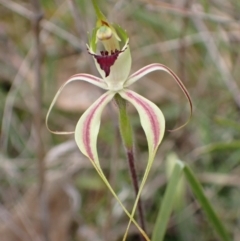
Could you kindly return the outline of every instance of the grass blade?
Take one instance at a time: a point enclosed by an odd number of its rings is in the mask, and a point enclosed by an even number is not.
[[[160,210],[158,214],[152,237],[152,241],[162,241],[164,237],[164,235],[166,231],[168,221],[173,208],[177,186],[183,172],[184,165],[181,161],[177,161],[175,165],[171,176],[164,196],[162,202]]]
[[[212,224],[214,228],[219,236],[220,239],[224,241],[231,241],[231,240],[225,228],[213,209],[210,203],[206,197],[204,193],[200,183],[199,183],[191,169],[187,166],[185,166],[184,169],[184,173],[187,180],[190,185],[192,190],[196,197],[199,202],[204,210],[209,220]]]

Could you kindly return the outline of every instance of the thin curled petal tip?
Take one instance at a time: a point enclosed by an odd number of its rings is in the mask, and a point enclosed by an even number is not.
[[[107,89],[107,86],[105,82],[101,79],[95,76],[88,74],[83,73],[79,74],[76,74],[70,77],[60,88],[56,94],[54,98],[51,103],[47,113],[45,121],[47,129],[52,133],[60,135],[74,134],[74,131],[67,132],[65,131],[54,131],[50,129],[48,124],[49,116],[59,96],[66,86],[71,83],[75,81],[84,81],[90,83],[103,89]]]

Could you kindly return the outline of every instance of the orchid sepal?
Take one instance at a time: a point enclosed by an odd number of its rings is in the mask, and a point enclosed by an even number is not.
[[[102,179],[124,211],[130,219],[136,226],[147,241],[151,241],[150,240],[144,231],[139,225],[133,217],[127,210],[112,188],[101,168],[99,161],[97,150],[97,139],[100,126],[100,121],[101,115],[103,110],[106,106],[112,99],[116,93],[111,91],[108,91],[97,99],[84,113],[80,118],[76,126],[75,133],[75,140],[80,151],[86,156],[87,156]]]
[[[151,241],[149,237],[147,235],[145,231],[141,228],[137,222],[133,217],[133,215],[128,212],[124,205],[121,201],[118,196],[113,189],[111,185],[108,181],[105,175],[102,171],[101,167],[96,165],[96,162],[92,162],[93,165],[95,169],[98,173],[101,178],[112,194],[116,199],[117,201],[131,221],[137,228],[145,239],[147,241]]]
[[[129,76],[132,60],[129,45],[129,38],[125,30],[117,25],[109,23],[98,7],[96,0],[92,0],[98,18],[96,26],[93,30],[87,46],[89,54],[93,57],[95,64],[102,78],[98,78],[94,76],[86,74],[78,74],[71,77],[59,90],[55,96],[51,104],[46,117],[46,125],[50,132],[57,134],[69,134],[74,133],[76,142],[80,150],[90,161],[123,210],[129,218],[129,222],[123,240],[126,240],[129,228],[133,222],[146,240],[150,241],[149,237],[139,225],[134,218],[135,213],[139,199],[153,163],[157,150],[163,138],[165,127],[165,119],[160,109],[155,104],[133,91],[125,89],[130,85],[149,73],[158,70],[163,70],[172,76],[183,91],[189,102],[191,112],[189,120],[192,114],[192,104],[190,96],[187,90],[181,81],[173,71],[167,67],[161,64],[151,64],[142,68]],[[101,121],[101,117],[103,110],[110,101],[118,94],[124,99],[130,102],[137,110],[139,114],[141,125],[146,135],[148,146],[148,159],[147,164],[131,213],[125,207],[113,189],[102,170],[99,160],[97,149],[97,140]],[[76,126],[75,131],[71,132],[63,132],[49,130],[48,121],[49,115],[58,97],[66,85],[75,80],[79,80],[86,81],[108,91],[98,98],[84,113],[80,118]],[[130,136],[125,135],[125,147],[127,151],[133,150],[133,141]],[[131,131],[131,128],[127,128],[126,132]],[[125,105],[123,110],[127,113]],[[187,124],[188,120],[185,124],[177,129],[182,127]]]
[[[157,150],[158,147],[163,137],[165,129],[165,120],[163,115],[160,109],[152,102],[140,95],[133,91],[129,90],[123,90],[119,92],[120,96],[130,102],[137,110],[139,114],[141,125],[145,133],[147,139],[148,145],[149,153],[152,153]]]
[[[163,138],[164,133],[165,129],[165,120],[163,115],[160,109],[152,102],[131,90],[125,90],[118,93],[122,96],[121,97],[132,103],[137,110],[139,114],[141,124],[146,136],[148,144],[148,149],[149,155],[145,172],[141,183],[139,189],[132,211],[131,216],[133,218],[136,210],[139,199],[148,176],[151,168],[158,148]],[[131,222],[130,218],[123,240],[126,240],[127,235]]]
[[[98,159],[97,148],[97,139],[100,126],[100,120],[102,112],[106,105],[111,101],[115,94],[114,92],[108,91],[97,99],[84,113],[80,118],[76,126],[75,133],[75,139],[80,151],[92,161],[97,161],[95,162],[99,163]]]
[[[192,116],[193,108],[191,98],[186,88],[180,79],[171,69],[166,66],[162,64],[157,63],[153,63],[153,64],[148,65],[140,69],[128,77],[124,84],[124,88],[125,88],[131,85],[146,75],[150,73],[155,71],[160,70],[167,72],[169,75],[173,77],[173,78],[179,86],[182,91],[187,99],[189,103],[190,113],[188,118],[186,122],[182,125],[173,130],[169,130],[171,133],[171,131],[175,131],[180,129],[186,125],[187,125],[190,120]]]
[[[63,131],[54,131],[49,128],[48,121],[50,113],[56,102],[59,96],[65,87],[72,82],[77,81],[84,81],[92,84],[101,88],[105,90],[109,89],[108,88],[105,82],[101,79],[95,76],[88,74],[83,73],[79,74],[76,74],[70,77],[60,88],[57,92],[54,98],[51,103],[47,113],[45,122],[46,124],[47,129],[52,133],[60,135],[74,134],[74,131],[67,131],[69,132]]]

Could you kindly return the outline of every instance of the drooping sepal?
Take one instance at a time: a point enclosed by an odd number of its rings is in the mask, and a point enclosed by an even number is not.
[[[137,110],[139,114],[142,127],[145,133],[147,139],[148,145],[149,154],[147,164],[143,178],[139,188],[139,192],[138,193],[131,213],[131,217],[123,239],[125,241],[132,221],[131,218],[133,218],[136,210],[139,199],[148,176],[154,160],[157,149],[161,142],[164,134],[165,128],[165,120],[163,115],[160,109],[153,103],[145,98],[130,90],[124,90],[119,93],[122,97],[132,103]]]
[[[145,133],[148,143],[149,152],[152,153],[156,151],[163,137],[165,129],[165,120],[163,115],[160,109],[153,103],[147,99],[133,91],[129,90],[124,90],[118,93],[125,99],[132,103],[137,110],[139,114],[142,127]]]
[[[168,130],[171,131],[175,131],[183,127],[188,123],[191,118],[193,109],[191,98],[186,88],[180,79],[171,69],[166,66],[162,64],[156,63],[145,66],[134,73],[130,76],[129,76],[124,85],[124,87],[128,87],[129,86],[143,77],[149,73],[153,72],[154,71],[161,70],[166,72],[173,77],[173,78],[179,86],[183,92],[187,99],[189,103],[190,110],[190,114],[188,120],[181,126],[173,130]]]
[[[75,139],[78,146],[81,152],[85,155],[92,161],[98,162],[97,143],[97,139],[100,126],[101,116],[102,112],[104,108],[111,100],[115,94],[111,92],[107,92],[97,99],[84,113],[80,118],[76,126],[75,133]]]
[[[106,105],[111,101],[115,94],[114,92],[109,91],[104,94],[91,105],[81,117],[78,122],[75,131],[75,138],[77,145],[82,153],[87,156],[98,173],[108,188],[122,208],[123,210],[129,218],[135,225],[147,241],[151,241],[150,240],[146,233],[142,229],[131,214],[127,210],[111,186],[102,170],[101,166],[99,162],[97,150],[97,138],[100,126],[100,120],[102,112]]]

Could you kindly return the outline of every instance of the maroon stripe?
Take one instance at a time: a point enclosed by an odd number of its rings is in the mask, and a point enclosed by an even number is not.
[[[72,76],[69,78],[69,79],[77,77],[81,78],[82,77],[86,77],[94,81],[101,82],[102,82],[100,78],[87,74],[76,74]]]
[[[152,107],[147,103],[143,101],[139,98],[134,96],[135,95],[129,92],[126,92],[127,96],[134,100],[140,105],[141,105],[144,110],[146,113],[148,117],[151,124],[151,126],[154,136],[154,150],[158,145],[160,134],[160,124],[156,115],[152,110]]]
[[[133,78],[138,75],[142,73],[143,72],[144,72],[148,69],[149,69],[154,65],[150,64],[152,65],[149,65],[145,67],[144,67],[136,72],[132,75],[128,78]]]
[[[138,75],[141,74],[147,70],[152,68],[153,67],[162,67],[164,68],[173,76],[175,80],[182,90],[187,98],[189,102],[191,114],[190,112],[190,118],[192,115],[192,103],[191,98],[186,88],[182,82],[179,78],[171,69],[166,66],[162,64],[151,64],[149,65],[145,67],[144,67],[135,73],[129,78],[133,78]],[[155,72],[157,70],[156,68]]]
[[[90,142],[91,144],[91,124],[94,116],[97,110],[102,103],[107,97],[107,95],[104,96],[100,99],[98,104],[91,110],[90,114],[86,119],[84,124],[83,125],[83,141],[86,151],[88,155],[91,160],[94,160],[94,158],[91,147]]]

